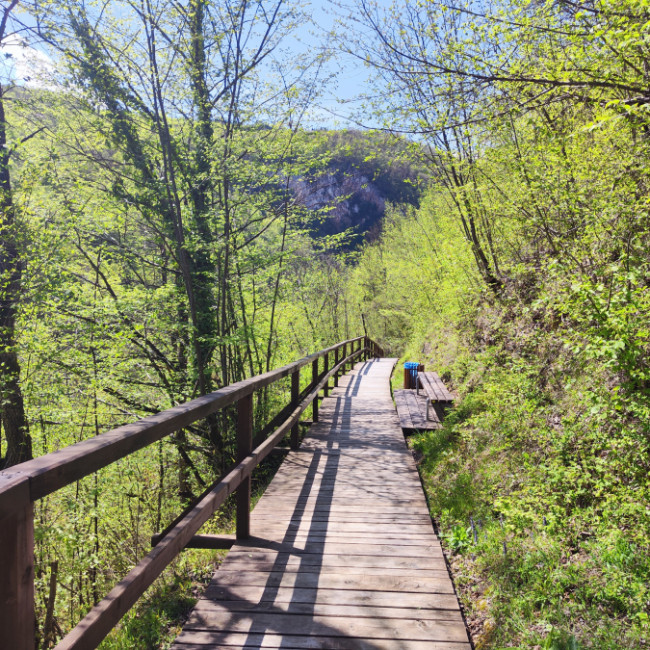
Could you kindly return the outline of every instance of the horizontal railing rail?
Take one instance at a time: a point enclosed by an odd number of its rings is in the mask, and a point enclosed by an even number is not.
[[[3,643],[15,650],[35,650],[33,502],[38,500],[230,405],[237,404],[237,458],[235,467],[212,485],[166,529],[154,538],[155,546],[57,645],[57,650],[96,647],[160,574],[195,537],[198,530],[236,491],[236,538],[244,539],[250,536],[250,492],[252,471],[290,431],[292,448],[297,448],[299,441],[299,417],[312,404],[314,421],[318,421],[318,396],[321,390],[327,395],[332,377],[335,386],[348,365],[360,358],[384,356],[382,348],[366,336],[344,341],[275,370],[227,386],[207,395],[22,464],[0,473],[0,556],[3,560],[0,578],[0,627]],[[253,393],[287,376],[291,376],[291,402],[255,438],[257,445],[253,450]],[[300,370],[310,364],[313,376],[306,390],[300,391]],[[203,547],[211,546],[203,540]]]

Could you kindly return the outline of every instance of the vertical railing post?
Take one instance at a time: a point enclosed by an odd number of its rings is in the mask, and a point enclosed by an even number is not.
[[[294,408],[298,406],[299,395],[300,391],[300,369],[296,369],[291,375],[291,403]],[[299,445],[299,423],[297,422],[292,426],[291,433],[291,447],[293,450],[297,450]]]
[[[34,537],[33,504],[30,499],[28,484],[25,480],[24,486],[11,505],[8,512],[0,514],[0,556],[2,563],[2,576],[0,576],[0,615],[1,645],[12,650],[34,650],[35,646],[34,568]]]
[[[311,385],[315,387],[318,382],[318,359],[314,359],[311,363]],[[311,418],[314,422],[318,422],[318,392],[316,396],[311,404],[312,410],[312,418]]]
[[[334,366],[338,365],[339,359],[339,348],[338,346],[335,350]],[[334,388],[338,387],[339,370],[338,369],[334,375]]]
[[[314,387],[318,383],[319,375],[319,368],[318,370],[319,363],[317,357],[312,363],[312,386]],[[312,409],[313,415],[312,419],[314,423],[318,421],[318,393],[312,403]]]
[[[329,353],[326,353],[323,358],[324,360],[324,364],[323,373],[326,375],[329,369],[328,354]],[[329,394],[329,379],[328,379],[325,385],[324,390],[324,395],[326,398]]]
[[[345,359],[347,356],[347,344],[346,342],[343,346],[343,354],[342,358]],[[343,363],[343,365],[341,369],[341,375],[345,374],[346,370],[346,367],[347,363]]]
[[[237,463],[243,460],[252,452],[252,433],[253,397],[252,393],[241,398],[237,404]],[[246,539],[250,537],[250,514],[251,492],[251,479],[250,474],[238,487],[236,493],[236,539]]]

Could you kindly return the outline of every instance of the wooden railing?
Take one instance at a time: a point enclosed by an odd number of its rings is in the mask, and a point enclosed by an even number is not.
[[[292,448],[299,444],[299,416],[313,402],[313,421],[318,419],[318,393],[323,389],[327,395],[330,378],[337,385],[339,375],[346,373],[346,366],[361,358],[383,357],[383,350],[368,337],[360,337],[342,342],[283,367],[225,387],[207,395],[14,467],[0,474],[0,644],[12,650],[34,650],[35,643],[33,502],[232,404],[237,404],[237,465],[224,477],[214,484],[165,531],[154,538],[155,546],[57,645],[57,650],[96,647],[175,557],[194,540],[196,546],[206,546],[204,536],[194,537],[203,524],[210,518],[232,493],[236,492],[236,535],[238,539],[248,538],[252,471],[290,431]],[[253,393],[291,375],[291,403],[283,410],[281,423],[272,422],[271,432],[253,450]],[[312,364],[312,378],[306,393],[300,393],[300,369]]]

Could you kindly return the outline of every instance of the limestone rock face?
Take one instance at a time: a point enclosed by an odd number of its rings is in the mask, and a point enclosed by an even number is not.
[[[351,228],[358,236],[372,238],[379,230],[379,225],[385,213],[386,202],[392,198],[381,191],[366,174],[356,171],[334,171],[312,179],[293,179],[290,183],[296,202],[311,210],[325,210],[325,217],[318,230],[318,235],[326,235],[337,234]]]
[[[392,139],[382,135],[374,135],[353,131],[332,132],[326,141],[326,148],[333,153],[325,169],[311,176],[291,177],[289,184],[295,201],[305,209],[322,212],[323,218],[314,232],[314,236],[335,235],[351,229],[354,234],[346,247],[353,248],[364,241],[371,241],[379,235],[388,203],[418,205],[424,178],[423,170],[417,167],[412,156],[405,155],[406,141]]]

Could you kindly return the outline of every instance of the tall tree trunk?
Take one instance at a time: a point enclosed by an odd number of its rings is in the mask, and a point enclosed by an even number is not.
[[[21,262],[18,250],[16,227],[16,213],[13,201],[9,169],[10,151],[7,146],[7,123],[4,105],[5,89],[0,83],[0,421],[6,437],[7,451],[5,458],[0,460],[2,466],[6,467],[32,459],[32,447],[20,384],[20,366],[16,348],[15,325],[17,305],[20,298],[21,280]],[[0,42],[4,37],[10,12],[18,2],[13,2],[4,8],[0,21]]]

